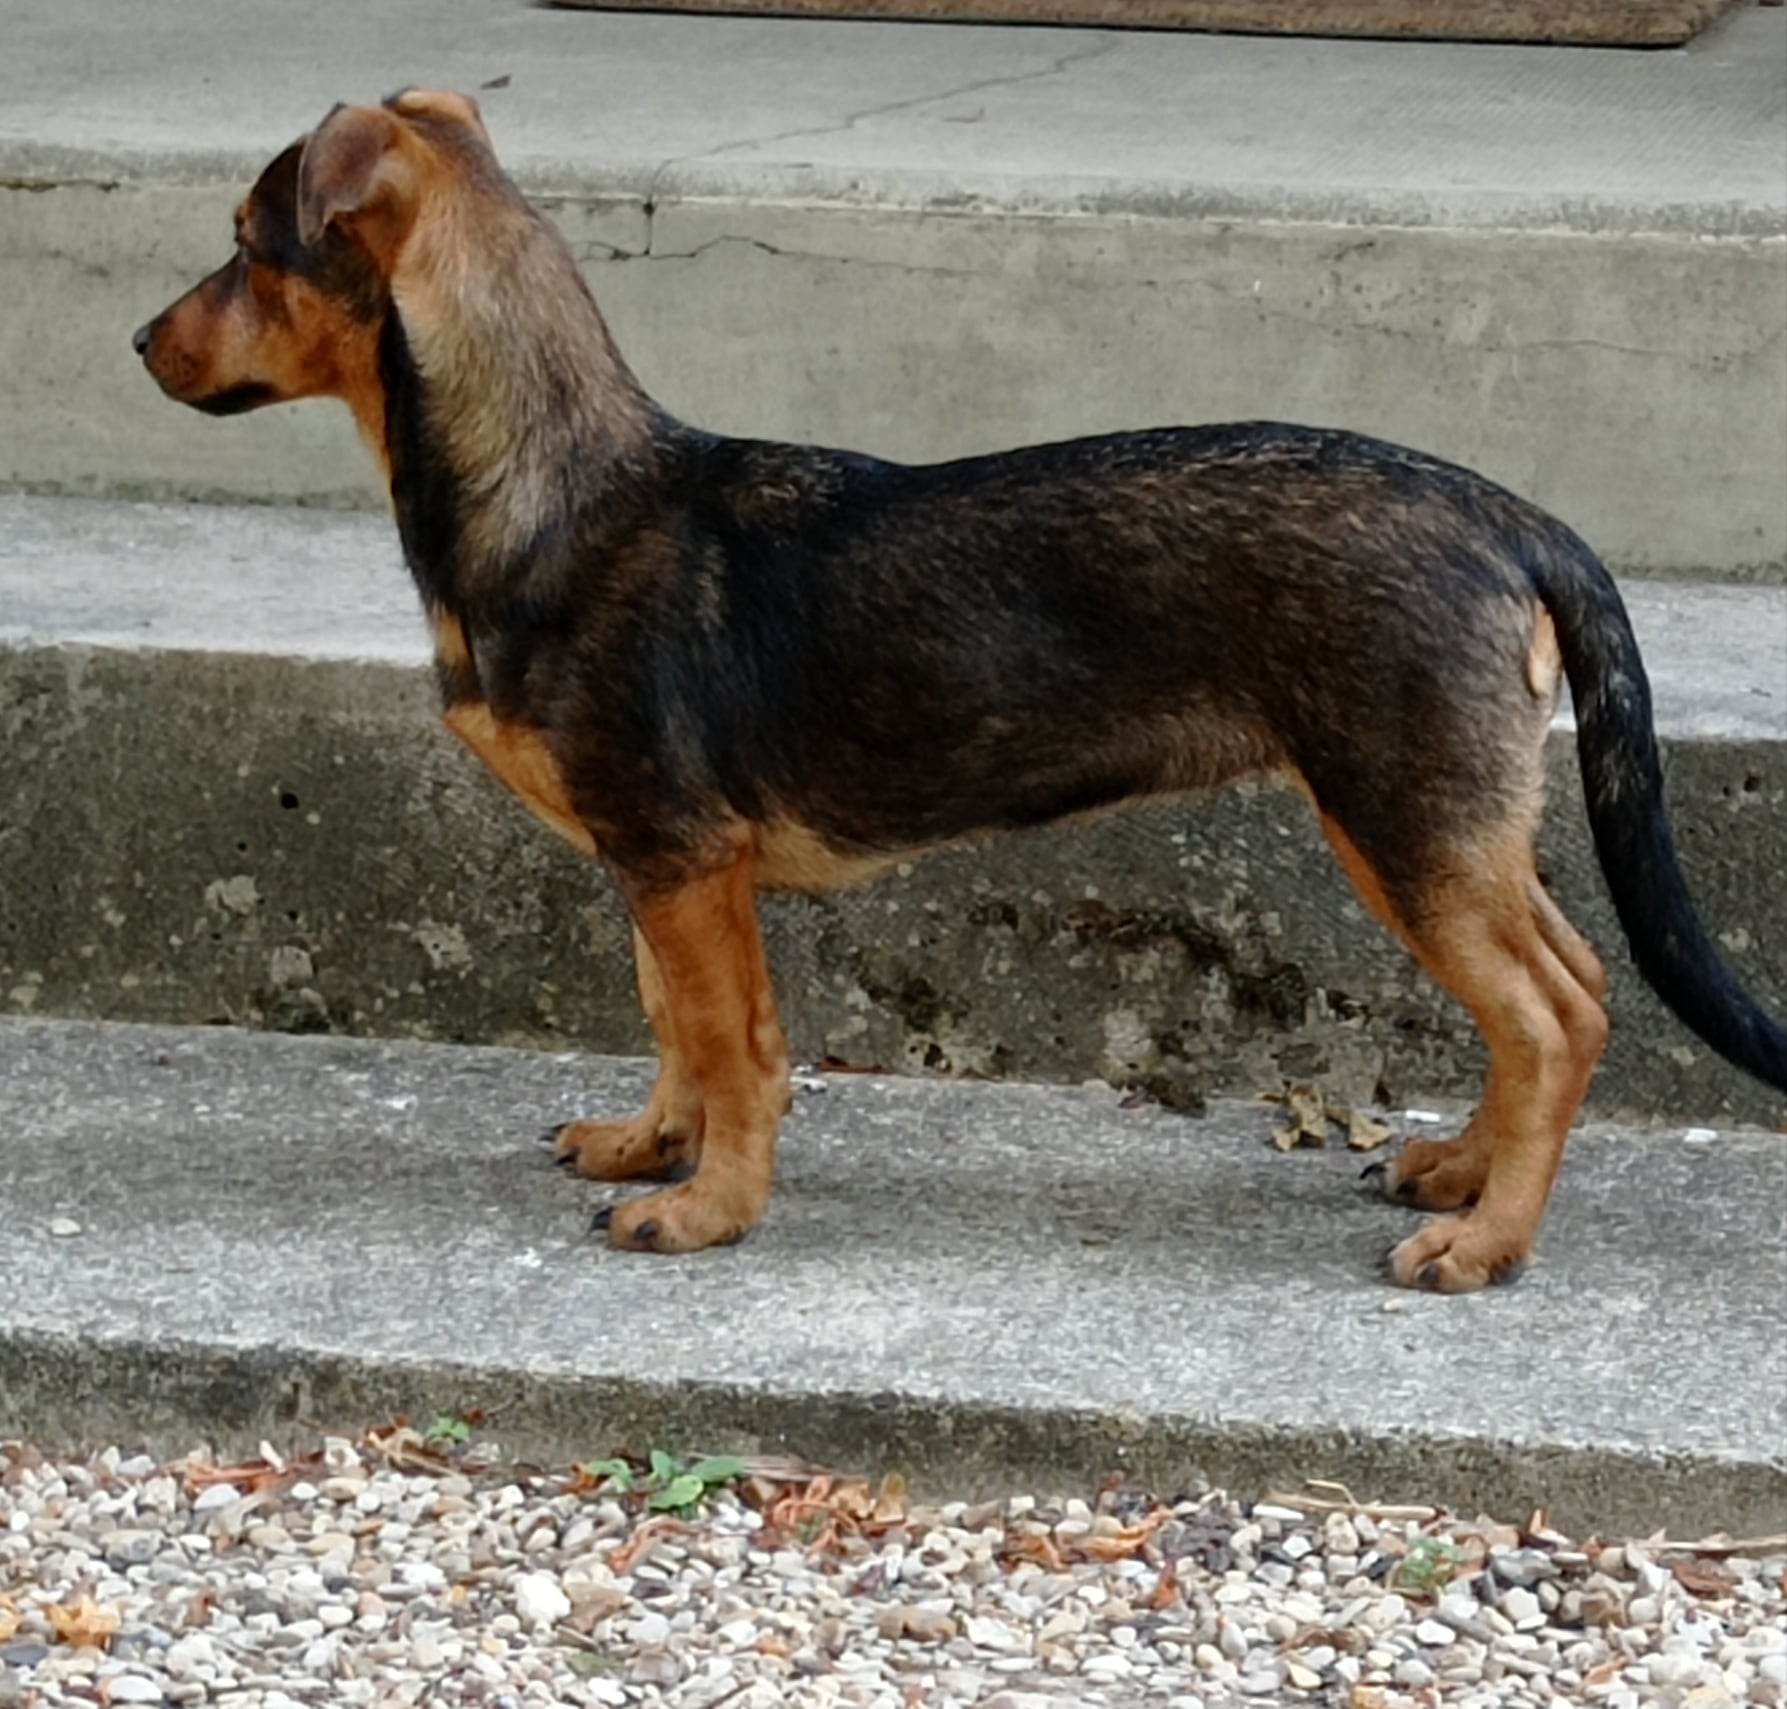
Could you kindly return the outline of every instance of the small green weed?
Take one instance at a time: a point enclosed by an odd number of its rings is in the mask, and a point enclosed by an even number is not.
[[[1393,1576],[1396,1589],[1415,1596],[1434,1597],[1456,1575],[1464,1560],[1463,1551],[1447,1541],[1430,1537],[1419,1537],[1411,1544],[1406,1555]]]
[[[686,1465],[665,1450],[653,1449],[649,1457],[649,1468],[642,1476],[627,1460],[616,1458],[582,1464],[578,1470],[599,1489],[621,1496],[638,1493],[645,1496],[649,1512],[681,1514],[694,1510],[711,1491],[731,1484],[746,1473],[745,1463],[736,1456],[707,1457]]]

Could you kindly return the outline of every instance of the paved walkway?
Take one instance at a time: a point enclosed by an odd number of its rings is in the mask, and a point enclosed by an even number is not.
[[[1303,217],[1616,229],[1787,230],[1787,164],[1780,141],[1787,72],[1787,15],[1748,6],[1683,51],[1645,52],[1050,29],[955,27],[573,12],[479,0],[315,0],[289,29],[223,0],[121,13],[105,0],[37,0],[11,9],[0,79],[0,174],[94,163],[107,175],[233,176],[253,169],[340,99],[371,99],[407,82],[477,90],[505,154],[540,183],[671,195],[785,192],[843,199],[1119,207],[1154,214],[1174,204]]]
[[[1564,1526],[1781,1531],[1787,1510],[1787,1253],[1781,1233],[1787,1138],[1590,1132],[1574,1143],[1535,1268],[1517,1287],[1459,1300],[1393,1292],[1375,1268],[1409,1216],[1358,1191],[1356,1154],[1273,1151],[1269,1107],[1227,1104],[1202,1121],[1118,1106],[1112,1093],[838,1077],[796,1099],[769,1218],[743,1246],[673,1261],[614,1253],[585,1231],[604,1191],[553,1170],[534,1135],[571,1112],[636,1104],[644,1066],[612,1059],[17,1020],[0,1024],[4,1307],[0,1320],[0,1429],[150,1434],[180,1446],[197,1430],[255,1438],[297,1415],[318,1421],[487,1406],[517,1450],[589,1455],[616,1441],[753,1439],[834,1463],[904,1467],[938,1483],[1091,1477],[1121,1465],[1165,1488],[1195,1467],[1245,1493],[1311,1476],[1345,1479],[1362,1498],[1400,1486],[1508,1516],[1546,1505]]]

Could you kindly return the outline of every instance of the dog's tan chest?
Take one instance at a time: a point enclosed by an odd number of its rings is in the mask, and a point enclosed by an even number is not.
[[[534,814],[587,856],[597,853],[594,836],[576,814],[560,768],[540,731],[527,725],[499,720],[483,696],[474,654],[461,619],[442,608],[431,612],[436,675],[444,701],[443,720],[447,728]]]
[[[527,726],[497,721],[486,702],[476,701],[450,706],[443,715],[447,728],[479,758],[488,770],[539,818],[587,856],[596,854],[595,837],[575,812],[560,769],[540,732]]]

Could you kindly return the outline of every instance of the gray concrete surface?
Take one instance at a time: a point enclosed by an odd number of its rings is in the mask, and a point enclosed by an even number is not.
[[[1684,50],[1658,53],[1068,30],[574,13],[469,0],[315,0],[301,28],[269,29],[264,18],[216,0],[130,17],[102,0],[10,0],[7,61],[0,73],[0,168],[8,174],[220,181],[251,172],[340,99],[370,99],[404,83],[474,89],[514,160],[539,187],[639,198],[760,194],[1031,209],[1157,211],[1163,201],[1232,216],[1653,231],[1674,222],[1691,235],[1780,235],[1787,173],[1771,126],[1781,115],[1783,21],[1749,7]]]
[[[796,1099],[768,1219],[742,1246],[675,1261],[614,1253],[584,1230],[607,1192],[553,1170],[533,1135],[573,1111],[631,1106],[646,1086],[643,1065],[596,1058],[15,1021],[0,1022],[1,1430],[186,1444],[194,1433],[251,1441],[298,1418],[330,1425],[483,1405],[511,1447],[560,1457],[657,1444],[772,1447],[859,1469],[902,1468],[930,1487],[1046,1485],[1123,1468],[1168,1489],[1201,1471],[1250,1494],[1329,1476],[1368,1496],[1431,1499],[1519,1518],[1541,1505],[1564,1527],[1623,1533],[1787,1529],[1786,1140],[1776,1134],[1584,1133],[1572,1145],[1538,1261],[1518,1286],[1459,1301],[1397,1293],[1377,1277],[1376,1262],[1410,1215],[1358,1191],[1356,1154],[1273,1151],[1267,1107],[1224,1105],[1202,1122],[1118,1104],[1110,1093],[836,1077]]]
[[[10,497],[0,511],[0,1010],[628,1050],[643,1047],[623,916],[602,878],[559,847],[439,731],[414,600],[385,522],[274,509],[167,508]],[[1296,799],[1256,790],[941,857],[850,896],[768,902],[763,910],[782,1006],[799,1050],[867,1065],[1074,1080],[1091,1075],[1245,1094],[1311,1076],[1350,1097],[1474,1096],[1482,1059],[1465,1015],[1435,992],[1353,901]],[[1778,865],[1787,788],[1787,591],[1636,583],[1627,589],[1655,679],[1674,818],[1700,905],[1744,981],[1774,1013],[1787,1013],[1787,893],[1764,879]],[[1614,1044],[1592,1094],[1599,1110],[1779,1122],[1781,1101],[1727,1068],[1682,1030],[1631,974],[1586,840],[1571,742],[1558,733],[1546,861],[1558,895],[1614,967]]]
[[[223,6],[144,16],[89,1],[14,0],[0,85],[0,359],[0,482],[58,491],[367,503],[368,472],[345,424],[313,409],[220,424],[172,412],[134,368],[127,331],[223,255],[231,202],[260,162],[336,100],[411,79],[479,86],[504,153],[565,224],[632,360],[669,407],[714,426],[932,457],[1115,426],[1260,415],[1353,425],[1460,459],[1529,493],[1593,536],[1613,563],[1647,572],[1780,580],[1787,557],[1787,334],[1781,307],[1787,284],[1787,18],[1746,7],[1686,50],[1653,53],[622,15],[323,0],[288,32]]]

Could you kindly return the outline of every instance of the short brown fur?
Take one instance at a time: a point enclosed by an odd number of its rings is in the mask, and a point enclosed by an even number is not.
[[[559,1158],[594,1180],[688,1178],[602,1214],[617,1246],[681,1253],[740,1239],[765,1210],[789,1062],[753,910],[758,889],[825,891],[940,847],[1267,774],[1296,784],[1366,906],[1473,1015],[1491,1054],[1482,1102],[1458,1141],[1409,1143],[1381,1173],[1391,1197],[1442,1213],[1390,1256],[1399,1283],[1462,1292],[1512,1276],[1529,1256],[1573,1121],[1606,1040],[1604,971],[1543,889],[1533,863],[1548,724],[1566,674],[1577,702],[1587,804],[1607,878],[1642,972],[1702,1038],[1769,1084],[1787,1087],[1787,1042],[1731,979],[1690,906],[1667,829],[1643,669],[1616,591],[1588,549],[1558,522],[1466,470],[1358,435],[1265,422],[1120,434],[929,466],[709,434],[675,420],[643,391],[619,354],[567,247],[503,174],[470,97],[411,89],[376,108],[339,107],[270,165],[238,214],[238,254],[136,335],[148,368],[171,397],[218,414],[319,394],[344,399],[388,483],[405,554],[431,625],[444,720],[466,747],[544,823],[611,870],[632,913],[640,997],[661,1057],[647,1110],[627,1122],[573,1121],[554,1133]]]

